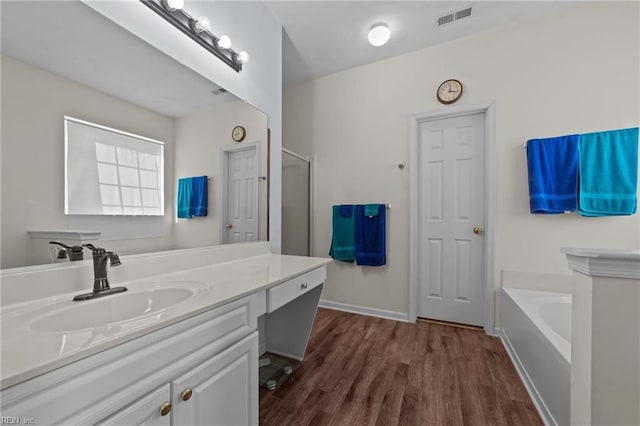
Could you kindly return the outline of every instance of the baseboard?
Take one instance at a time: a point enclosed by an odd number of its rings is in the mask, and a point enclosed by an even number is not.
[[[324,308],[336,310],[358,314],[377,317],[387,319],[399,321],[408,322],[408,314],[380,309],[367,307],[348,304],[324,300],[320,300],[318,306]]]
[[[547,407],[542,400],[538,392],[521,362],[505,333],[503,333],[501,329],[495,329],[500,331],[499,337],[521,380],[535,407],[543,422],[547,426],[557,426],[557,424]]]

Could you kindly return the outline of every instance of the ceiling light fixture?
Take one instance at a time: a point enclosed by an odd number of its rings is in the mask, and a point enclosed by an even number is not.
[[[164,19],[225,63],[237,72],[241,71],[243,64],[248,61],[249,55],[246,51],[236,52],[231,48],[231,40],[226,34],[218,37],[210,32],[211,22],[205,15],[195,18],[184,11],[184,0],[138,0],[148,7]]]
[[[390,37],[391,32],[387,26],[383,24],[375,24],[370,30],[368,34],[368,40],[371,45],[378,47],[386,44]]]

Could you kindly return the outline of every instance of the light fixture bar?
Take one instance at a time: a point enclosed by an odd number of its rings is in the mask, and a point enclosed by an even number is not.
[[[242,62],[238,61],[238,54],[232,49],[225,49],[219,48],[217,44],[218,38],[206,29],[198,33],[191,28],[191,23],[197,20],[182,9],[169,10],[161,5],[160,1],[152,0],[139,0],[141,2],[200,45],[225,63],[237,72],[242,71]]]

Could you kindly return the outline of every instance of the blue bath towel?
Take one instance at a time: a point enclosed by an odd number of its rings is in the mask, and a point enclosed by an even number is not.
[[[191,179],[192,191],[191,200],[189,206],[189,211],[192,216],[201,217],[207,216],[208,212],[208,176],[192,177]]]
[[[332,208],[332,223],[333,227],[332,236],[332,240],[329,255],[337,260],[348,262],[353,262],[355,259],[356,250],[354,237],[355,235],[354,230],[355,216],[353,213],[353,205],[334,205]]]
[[[527,142],[527,157],[530,203],[530,213],[535,214],[552,214],[575,211],[577,207],[578,161],[578,134],[558,137],[542,139],[532,139]]]
[[[377,213],[374,215],[369,215],[365,213],[375,213],[372,210],[373,205],[356,205],[355,210],[355,233],[356,255],[356,261],[358,265],[369,266],[381,266],[386,264],[386,209],[384,204],[377,204]]]
[[[191,218],[190,206],[192,195],[192,183],[190,178],[180,178],[178,182],[177,209],[177,218]]]
[[[579,192],[579,213],[584,216],[603,216],[630,215],[635,213],[637,208],[638,147],[638,127],[618,130],[592,133],[580,135],[579,148],[580,183]]]

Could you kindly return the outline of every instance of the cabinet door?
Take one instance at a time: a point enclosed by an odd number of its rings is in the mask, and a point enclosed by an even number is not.
[[[173,425],[242,426],[258,424],[258,332],[253,333],[214,357],[191,370],[176,380],[172,382],[173,406],[172,415]]]
[[[170,390],[170,383],[167,384],[139,399],[97,424],[101,426],[113,425],[114,426],[128,425],[145,426],[170,426],[170,417],[169,413],[161,414],[161,409],[163,405],[169,403],[171,395]]]

